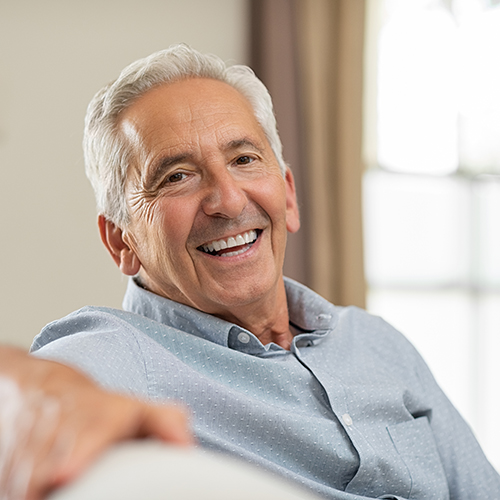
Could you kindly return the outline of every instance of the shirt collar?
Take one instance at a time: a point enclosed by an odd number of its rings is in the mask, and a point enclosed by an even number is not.
[[[129,281],[123,304],[124,309],[217,344],[226,346],[252,355],[265,356],[288,352],[274,343],[264,345],[250,332],[236,325],[193,308],[170,300],[143,289],[131,277]],[[338,320],[338,313],[333,305],[308,288],[288,278],[284,278],[290,319],[290,323],[297,334],[294,338],[292,349],[317,343],[336,327]]]
[[[128,283],[122,306],[124,310],[138,314],[163,324],[221,345],[227,345],[227,339],[233,324],[188,306],[163,297],[149,291],[138,285],[132,277]]]

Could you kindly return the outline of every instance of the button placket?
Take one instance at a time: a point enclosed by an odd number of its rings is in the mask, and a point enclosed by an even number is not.
[[[341,416],[342,420],[346,426],[350,427],[353,425],[353,421],[351,416],[347,413],[346,413]]]

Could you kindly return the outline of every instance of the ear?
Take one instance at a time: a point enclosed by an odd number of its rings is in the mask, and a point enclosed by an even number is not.
[[[285,175],[286,193],[286,224],[288,232],[293,233],[297,232],[300,227],[300,219],[297,200],[295,186],[294,178],[291,171],[288,167]]]
[[[98,225],[101,239],[111,256],[120,269],[123,274],[130,276],[136,275],[140,271],[141,264],[135,252],[124,240],[124,236],[122,230],[112,222],[107,219],[102,215],[99,215],[98,220]]]

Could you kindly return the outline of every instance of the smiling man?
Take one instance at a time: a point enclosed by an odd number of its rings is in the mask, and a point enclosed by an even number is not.
[[[47,326],[35,340],[32,349],[35,356],[77,367],[105,388],[158,402],[181,401],[192,413],[193,430],[201,446],[237,456],[333,499],[500,499],[500,479],[483,454],[472,433],[434,381],[421,357],[396,330],[357,308],[337,308],[310,290],[281,275],[287,234],[299,230],[299,220],[293,177],[284,160],[268,91],[247,67],[226,67],[221,60],[181,45],[155,54],[126,68],[116,81],[99,92],[89,106],[86,123],[85,149],[87,172],[96,193],[101,238],[117,265],[130,279],[123,310],[87,307]]]
[[[273,341],[288,349],[291,339],[282,270],[287,231],[297,231],[299,221],[293,178],[289,168],[283,173],[249,102],[236,90],[225,82],[205,78],[192,78],[152,89],[124,111],[117,125],[128,146],[133,159],[128,171],[125,190],[130,219],[123,231],[101,214],[99,222],[103,241],[124,274],[138,277],[138,282],[145,288],[159,295],[235,323],[251,331],[265,344]]]

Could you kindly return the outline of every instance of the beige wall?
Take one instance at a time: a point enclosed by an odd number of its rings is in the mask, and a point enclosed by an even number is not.
[[[87,304],[119,306],[126,283],[98,240],[93,194],[84,174],[81,149],[82,126],[86,105],[94,93],[117,74],[129,62],[179,41],[184,41],[203,51],[213,52],[228,60],[247,63],[247,6],[245,0],[2,0],[0,7],[0,254],[1,273],[0,290],[1,317],[0,342],[7,342],[27,347],[43,325]]]

